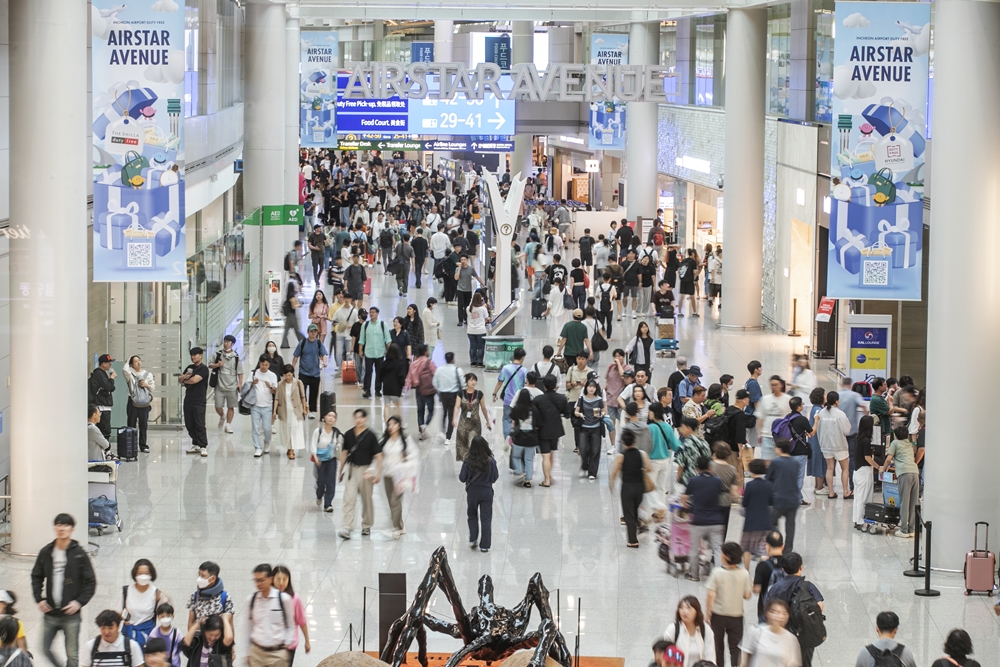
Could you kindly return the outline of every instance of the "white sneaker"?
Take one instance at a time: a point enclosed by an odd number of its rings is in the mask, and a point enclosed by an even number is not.
[[[634,311],[632,314],[632,319],[636,319],[637,317],[637,315]]]
[[[904,533],[904,532],[900,530],[895,533],[895,536],[898,537],[906,539],[912,538],[914,537],[914,533]]]
[[[392,535],[393,539],[397,539],[403,535],[407,534],[406,533],[405,529],[401,529],[399,530],[393,530]]]
[[[261,458],[263,453],[261,449],[256,449],[253,456],[256,458]]]
[[[579,473],[579,477],[582,478],[584,478],[588,476],[588,472],[585,470],[581,470]]]
[[[316,505],[321,507],[323,500],[322,498],[317,498],[316,501]]]
[[[272,435],[275,435],[276,433],[276,426],[272,425],[271,431]]]
[[[338,531],[337,535],[342,539],[347,540],[351,538],[351,532],[345,529],[341,529],[343,530]]]
[[[234,432],[231,423],[227,423],[224,429],[225,433],[227,433],[231,434]]]
[[[200,449],[199,447],[192,444],[186,451],[187,454],[198,454],[200,453]]]
[[[208,453],[207,448],[202,447],[204,448],[200,448],[200,456],[203,457],[208,457]]]
[[[264,445],[263,451],[264,455],[269,454],[270,449],[270,445],[269,443]]]
[[[223,428],[226,424],[225,416],[220,416],[217,428],[219,429],[223,429]]]
[[[607,454],[609,456],[614,455],[616,450],[615,449],[614,447],[608,449]]]

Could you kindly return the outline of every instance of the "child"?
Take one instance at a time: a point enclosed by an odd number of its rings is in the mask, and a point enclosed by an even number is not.
[[[303,603],[300,597],[295,593],[291,582],[289,569],[283,565],[278,565],[273,568],[272,574],[274,586],[278,589],[279,593],[286,593],[292,597],[296,627],[301,628],[304,638],[304,647],[307,654],[311,651],[311,646]],[[288,667],[292,667],[299,640],[297,630],[294,640],[288,647]]]
[[[163,639],[147,637],[143,650],[145,667],[170,667],[168,660],[167,645]]]
[[[890,444],[886,454],[886,458],[879,471],[883,474],[893,463],[900,495],[900,526],[895,536],[905,538],[913,538],[915,529],[915,510],[919,494],[919,471],[915,458],[915,445],[910,439],[909,429],[905,425],[896,427],[893,431],[894,440]]]
[[[172,667],[180,667],[180,643],[183,636],[172,624],[174,612],[172,605],[168,603],[162,603],[156,609],[156,626],[149,634],[150,639],[157,638],[163,640],[166,646],[167,659]]]
[[[745,568],[749,573],[750,563],[753,556],[762,557],[766,555],[766,539],[769,532],[773,530],[769,507],[774,485],[762,477],[766,472],[766,462],[761,459],[754,459],[747,465],[752,479],[745,486],[742,501],[742,506],[745,519],[740,545],[742,549]]]
[[[719,665],[725,667],[723,637],[728,634],[728,642],[732,667],[738,667],[740,660],[739,644],[743,636],[743,600],[751,599],[752,589],[748,570],[739,566],[744,553],[740,546],[734,542],[727,542],[722,547],[722,556],[723,566],[714,569],[707,583],[708,593],[706,599],[706,620],[713,628],[716,650],[716,655]]]
[[[470,533],[470,547],[474,549],[479,546],[481,552],[487,553],[491,545],[491,527],[494,495],[493,486],[499,476],[497,465],[486,439],[481,436],[474,436],[471,441],[468,453],[463,462],[459,478],[466,485],[468,522]]]

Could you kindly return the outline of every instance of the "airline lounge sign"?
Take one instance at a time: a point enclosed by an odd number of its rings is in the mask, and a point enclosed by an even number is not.
[[[367,64],[356,63],[341,93],[344,99],[386,99],[394,97],[406,99],[424,99],[429,95],[446,101],[462,95],[469,100],[483,100],[488,93],[502,100],[560,101],[581,101],[667,102],[662,80],[670,70],[666,67],[643,65],[552,64],[547,72],[539,72],[533,63],[513,64],[508,71],[493,63],[482,63],[471,69],[460,63],[435,63],[417,62],[406,65],[395,62],[372,62]],[[512,84],[508,91],[500,86],[501,75],[509,73]],[[427,77],[440,81],[440,90],[430,90]]]

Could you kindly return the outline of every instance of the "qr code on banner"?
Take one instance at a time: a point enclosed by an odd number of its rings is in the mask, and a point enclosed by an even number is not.
[[[125,242],[126,262],[126,268],[154,268],[153,257],[153,245],[149,243],[133,243]]]
[[[861,286],[884,287],[889,286],[889,262],[886,260],[864,260],[862,263],[862,277]]]

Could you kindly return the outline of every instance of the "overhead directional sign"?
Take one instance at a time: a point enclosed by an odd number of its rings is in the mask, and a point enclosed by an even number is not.
[[[479,141],[471,139],[451,140],[430,140],[424,142],[424,150],[431,151],[468,151],[484,153],[506,153],[513,152],[514,148],[514,141]]]
[[[359,140],[341,139],[338,143],[337,150],[386,150],[399,151],[397,150],[409,151],[424,150],[424,142],[411,140]]]

